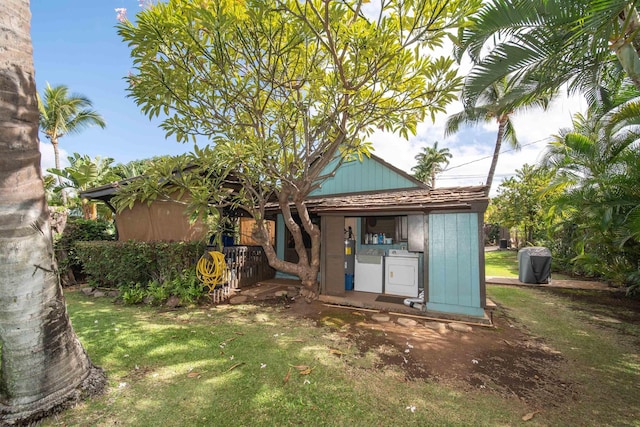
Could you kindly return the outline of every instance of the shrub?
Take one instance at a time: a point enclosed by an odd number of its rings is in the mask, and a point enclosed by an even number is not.
[[[80,218],[70,218],[67,223],[62,234],[56,241],[54,245],[60,273],[64,275],[70,270],[76,279],[82,279],[82,263],[78,256],[78,252],[75,243],[81,241],[113,241],[115,238],[114,228],[112,224],[106,221],[100,220],[87,220]]]
[[[174,294],[183,303],[195,303],[205,294],[205,289],[196,277],[195,266],[199,258],[205,251],[205,244],[198,242],[113,242],[97,241],[95,242],[77,242],[78,252],[90,284],[95,286],[119,289],[122,300],[126,303],[133,304],[145,301],[154,304],[160,304]]]

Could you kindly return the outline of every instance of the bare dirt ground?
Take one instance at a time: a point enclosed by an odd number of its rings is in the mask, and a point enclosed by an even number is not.
[[[485,389],[503,396],[515,396],[533,408],[555,407],[567,403],[576,397],[576,387],[572,384],[563,382],[561,372],[569,367],[567,362],[560,353],[552,349],[541,339],[531,336],[523,325],[516,324],[501,306],[494,312],[494,328],[474,326],[470,332],[460,332],[445,328],[434,329],[424,326],[425,322],[419,320],[417,326],[405,326],[397,323],[398,316],[390,315],[390,322],[379,322],[372,319],[374,313],[356,309],[331,307],[318,302],[310,304],[279,299],[260,303],[282,305],[288,313],[312,319],[319,325],[331,327],[343,334],[352,341],[361,354],[374,350],[379,356],[381,369],[393,365],[400,367],[405,373],[405,380],[427,379],[464,389]],[[640,305],[637,300],[630,300],[618,294],[609,292],[585,292],[549,289],[571,305],[579,300],[589,303],[589,315],[632,323],[640,324]]]

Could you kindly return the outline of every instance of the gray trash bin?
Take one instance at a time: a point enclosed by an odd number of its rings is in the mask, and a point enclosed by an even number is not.
[[[551,261],[552,259],[550,249],[543,247],[527,247],[519,250],[518,254],[519,274],[519,282],[534,284],[549,283],[551,272]]]

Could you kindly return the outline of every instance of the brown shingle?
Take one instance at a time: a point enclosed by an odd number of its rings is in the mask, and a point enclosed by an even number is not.
[[[338,195],[325,197],[311,198],[306,201],[306,205],[311,212],[319,213],[369,211],[381,212],[394,210],[413,211],[423,211],[449,209],[469,209],[471,204],[488,202],[484,186],[474,186],[472,187],[447,187],[432,189],[419,189],[388,191],[372,193]],[[270,208],[277,208],[277,206],[270,206]]]

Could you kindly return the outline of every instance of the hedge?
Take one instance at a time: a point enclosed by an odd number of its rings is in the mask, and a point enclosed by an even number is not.
[[[76,241],[77,255],[81,262],[89,283],[94,286],[122,289],[128,287],[141,286],[146,287],[150,282],[164,283],[183,276],[185,270],[194,269],[198,260],[205,251],[206,247],[203,242],[138,242],[134,241],[120,242],[98,241],[86,242]]]

